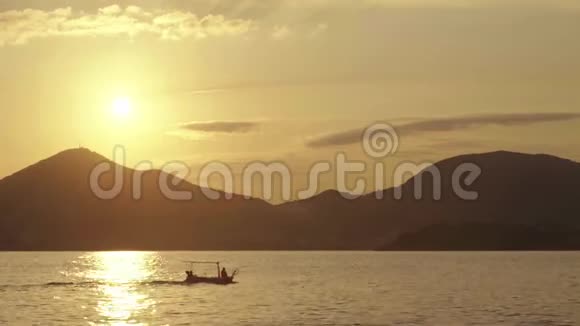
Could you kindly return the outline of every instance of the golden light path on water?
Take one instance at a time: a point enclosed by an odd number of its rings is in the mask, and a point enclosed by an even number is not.
[[[154,272],[157,256],[154,252],[98,252],[89,254],[85,257],[93,267],[87,273],[86,277],[98,283],[99,300],[96,308],[101,318],[100,322],[112,325],[138,324],[136,317],[137,315],[154,313],[155,303],[147,294],[139,290],[140,285],[151,277]]]

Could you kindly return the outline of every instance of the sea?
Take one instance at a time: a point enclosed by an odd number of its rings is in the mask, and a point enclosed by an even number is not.
[[[580,252],[256,252],[246,251],[191,252],[0,252],[0,325],[446,325],[580,325]],[[217,261],[231,273],[237,268],[236,283],[228,285],[198,284],[184,285],[186,262],[191,260]],[[195,274],[212,276],[218,273],[215,264],[194,265]]]

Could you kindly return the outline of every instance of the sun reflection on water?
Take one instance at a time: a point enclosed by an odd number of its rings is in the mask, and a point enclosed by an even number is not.
[[[155,253],[147,252],[100,252],[92,253],[86,258],[91,261],[92,269],[87,273],[86,277],[99,284],[97,288],[98,302],[96,309],[101,317],[100,323],[114,325],[137,324],[145,318],[152,315],[155,311],[155,303],[145,291],[144,282],[151,278],[155,271],[155,265],[158,258]]]

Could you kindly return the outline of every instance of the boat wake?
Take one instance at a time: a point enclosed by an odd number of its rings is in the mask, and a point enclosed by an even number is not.
[[[173,285],[192,285],[182,281],[160,280],[153,280],[149,281],[129,282],[120,282],[122,283],[114,282],[91,281],[79,282],[51,282],[39,284],[0,284],[0,291],[4,290],[13,289],[20,289],[40,287],[95,287],[103,285],[114,285],[143,286],[150,286]]]
[[[98,281],[76,282],[50,282],[43,285],[47,286],[88,286],[111,285],[139,285],[143,286],[152,285],[184,285],[188,284],[182,281],[158,280],[153,280],[149,281],[145,281],[125,282],[106,282]]]

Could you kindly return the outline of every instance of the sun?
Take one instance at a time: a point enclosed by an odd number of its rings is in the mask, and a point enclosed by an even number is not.
[[[133,105],[131,100],[129,97],[123,96],[122,97],[118,97],[113,100],[112,105],[112,116],[118,119],[126,119],[130,117],[132,113],[133,109]]]

